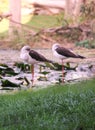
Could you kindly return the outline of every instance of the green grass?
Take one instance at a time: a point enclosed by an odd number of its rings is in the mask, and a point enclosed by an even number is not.
[[[33,130],[31,129],[38,130],[77,130],[81,129],[86,130],[94,130],[95,128],[95,81],[94,79],[90,81],[84,81],[80,83],[76,84],[67,85],[61,86],[63,85],[58,85],[44,89],[39,90],[35,91],[22,91],[12,94],[8,94],[0,95],[0,130]]]
[[[27,24],[27,25],[31,25],[29,26],[34,27],[35,31],[36,30],[47,28],[59,26],[61,26],[63,22],[63,17],[65,16],[61,13],[57,15],[34,15],[31,19]]]
[[[34,29],[36,31],[37,29],[37,31],[41,29],[46,28],[52,27],[61,26],[63,22],[63,17],[64,17],[62,13],[61,13],[57,15],[50,15],[52,16],[48,15],[33,15],[35,16],[30,15],[22,16],[22,23],[26,25],[29,25],[29,29]],[[3,19],[0,23],[0,28],[1,26],[0,32],[1,34],[6,31],[8,30],[9,25],[9,21],[7,19]]]
[[[44,29],[52,27],[61,26],[63,21],[62,18],[63,20],[63,15],[61,14],[57,15],[53,15],[51,16],[45,15],[36,15],[34,16],[30,15],[26,16],[22,16],[22,23],[24,24],[21,29],[21,32],[19,33],[18,34],[16,29],[14,29],[13,34],[13,36],[10,42],[9,43],[11,47],[17,48],[25,44],[25,43],[29,43],[33,42],[31,43],[40,42],[41,40],[41,39],[39,35],[34,37],[35,36],[30,35],[29,31],[27,30],[33,30],[34,32],[38,32],[42,29]],[[0,40],[5,40],[10,39],[9,34],[8,36],[9,21],[7,19],[3,19],[0,23]]]
[[[52,16],[48,15],[34,15],[32,18],[32,14],[30,15],[23,15],[22,18],[21,22],[27,25],[31,25],[32,27],[30,28],[34,27],[38,29],[50,27],[60,26],[59,25],[61,26],[63,21],[64,14],[62,13],[61,13],[57,15],[50,15]],[[0,3],[0,14],[7,12],[9,12],[9,1],[3,0],[1,0]],[[9,25],[9,21],[6,19],[2,19],[4,20],[0,21],[0,32],[1,34],[6,31],[8,30]],[[22,4],[23,6],[23,2],[22,0]]]

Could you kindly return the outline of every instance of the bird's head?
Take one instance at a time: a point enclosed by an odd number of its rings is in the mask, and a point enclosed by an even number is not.
[[[60,45],[59,43],[55,43],[54,45],[53,43],[52,50],[52,51],[56,50]]]
[[[30,46],[27,45],[25,46],[21,49],[21,52],[29,52],[31,50]]]

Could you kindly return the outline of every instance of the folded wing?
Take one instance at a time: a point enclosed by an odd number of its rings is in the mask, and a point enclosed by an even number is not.
[[[57,53],[60,53],[58,54],[62,55],[66,57],[79,58],[83,58],[81,59],[86,58],[80,55],[78,55],[67,49],[63,47],[59,47],[56,49]]]
[[[52,62],[44,57],[44,56],[33,50],[30,50],[29,55],[34,59],[40,62]]]

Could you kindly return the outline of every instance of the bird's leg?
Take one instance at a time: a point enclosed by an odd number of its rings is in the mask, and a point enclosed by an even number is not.
[[[31,82],[32,80],[32,85],[33,87],[34,79],[34,65],[31,65],[31,68],[32,78]]]
[[[64,63],[62,58],[62,83],[64,83]]]

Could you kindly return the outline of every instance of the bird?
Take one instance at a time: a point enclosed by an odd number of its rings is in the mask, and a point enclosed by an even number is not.
[[[23,61],[29,64],[31,64],[31,68],[32,78],[31,82],[32,80],[32,86],[34,82],[34,65],[40,62],[47,62],[52,63],[52,61],[44,57],[43,55],[32,49],[31,48],[30,46],[26,45],[21,48],[20,57]]]
[[[62,81],[64,84],[64,61],[62,61],[66,58],[77,58],[84,59],[85,57],[74,53],[72,50],[65,48],[59,45],[61,44],[57,43],[54,43],[52,46],[52,51],[54,56],[60,59],[62,63]]]

